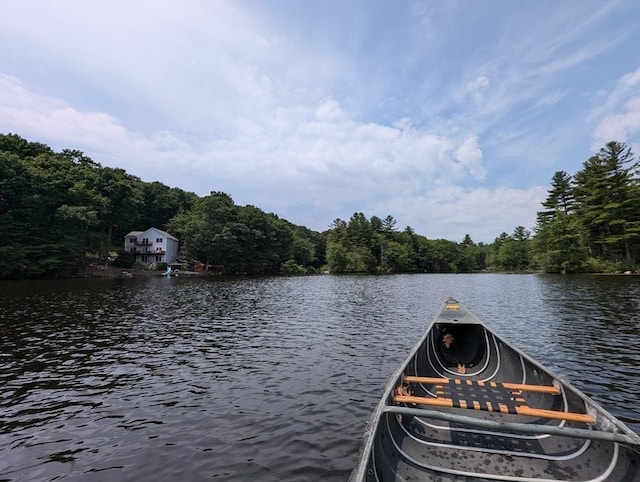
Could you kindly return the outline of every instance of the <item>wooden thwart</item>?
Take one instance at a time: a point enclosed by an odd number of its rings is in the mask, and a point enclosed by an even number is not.
[[[553,386],[541,385],[533,385],[504,382],[488,382],[472,381],[473,384],[477,384],[481,386],[492,386],[492,384],[498,385],[510,390],[518,390],[532,392],[553,394],[555,395],[560,394],[559,389]],[[445,378],[422,377],[414,376],[404,376],[403,381],[409,383],[420,383],[442,385],[450,383],[451,379]],[[467,380],[452,379],[456,383],[467,383]]]
[[[529,407],[521,396],[517,396],[511,399],[521,404],[509,409],[510,402],[490,401],[482,402],[470,399],[464,400],[454,400],[450,398],[443,397],[444,391],[441,386],[452,385],[462,387],[482,387],[493,388],[497,390],[505,389],[518,393],[522,391],[544,393],[555,395],[559,394],[560,390],[554,386],[540,385],[532,385],[504,382],[497,382],[426,377],[410,376],[404,376],[403,383],[420,383],[436,385],[440,387],[439,396],[435,398],[406,395],[395,395],[392,400],[396,403],[403,403],[447,407],[454,407],[505,413],[513,413],[514,407],[516,414],[526,416],[573,421],[587,423],[593,423],[594,419],[589,415],[579,413],[533,408]]]
[[[540,417],[541,418],[564,420],[587,423],[593,423],[594,419],[589,415],[571,412],[566,412],[533,408],[526,406],[518,406],[515,411],[519,415]],[[453,407],[453,400],[444,398],[434,398],[410,396],[402,396],[398,395],[393,397],[393,401],[397,403],[406,403],[422,405],[449,407]],[[467,408],[478,409],[474,407]]]

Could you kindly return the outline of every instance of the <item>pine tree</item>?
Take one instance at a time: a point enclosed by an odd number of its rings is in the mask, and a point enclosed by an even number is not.
[[[640,243],[640,186],[637,174],[638,168],[630,148],[619,142],[610,142],[583,164],[583,169],[575,175],[576,212],[579,217],[589,251],[591,255],[614,261],[623,259],[635,264]]]
[[[572,177],[564,171],[557,171],[554,175],[551,182],[551,188],[548,192],[547,198],[543,204],[546,210],[538,213],[538,219],[543,221],[553,218],[556,214],[561,213],[567,215],[573,211],[574,199]]]

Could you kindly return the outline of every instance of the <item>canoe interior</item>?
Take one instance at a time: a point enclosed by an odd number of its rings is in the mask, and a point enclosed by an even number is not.
[[[637,445],[563,435],[570,429],[584,429],[615,432],[625,431],[640,439],[627,428],[573,387],[557,379],[539,364],[494,334],[472,314],[456,303],[454,309],[443,308],[403,366],[389,383],[384,398],[370,421],[370,430],[365,438],[360,469],[353,472],[352,480],[382,481],[421,480],[456,481],[487,480],[556,481],[640,481],[640,452]],[[498,426],[488,429],[428,417],[384,412],[391,406],[411,407],[491,421],[562,428],[562,435],[513,433]],[[556,388],[557,394],[486,387],[492,382],[504,382],[527,386]],[[435,406],[394,402],[394,395],[416,397],[427,402],[454,400],[455,406]],[[405,376],[425,377],[460,381],[445,383],[405,383]],[[515,405],[516,410],[531,409],[537,414],[550,412],[552,417],[561,412],[558,419],[512,413]],[[594,418],[592,423],[562,419],[569,416]]]

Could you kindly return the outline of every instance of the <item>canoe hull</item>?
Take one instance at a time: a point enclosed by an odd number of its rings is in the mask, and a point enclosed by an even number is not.
[[[435,480],[444,481],[493,480],[596,481],[640,481],[640,437],[590,399],[569,384],[560,380],[534,360],[494,334],[475,316],[454,300],[448,300],[405,362],[389,381],[381,401],[371,418],[368,431],[364,437],[360,460],[351,477],[353,481]]]

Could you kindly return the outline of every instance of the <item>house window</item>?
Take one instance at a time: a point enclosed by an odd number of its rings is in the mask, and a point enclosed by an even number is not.
[[[130,238],[130,243],[134,243],[136,242],[136,238]]]
[[[142,256],[142,257],[141,261],[143,262],[147,262],[148,260],[148,256]]]
[[[163,238],[156,238],[156,242],[158,243],[162,243],[163,242]]]
[[[161,262],[162,260],[162,256],[156,256],[156,260],[154,261],[158,262]]]

